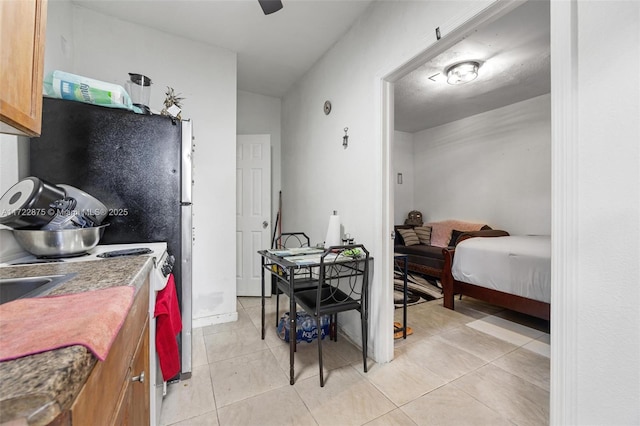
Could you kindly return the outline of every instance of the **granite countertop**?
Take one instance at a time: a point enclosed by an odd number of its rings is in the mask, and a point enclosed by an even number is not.
[[[62,412],[69,409],[98,360],[83,346],[71,346],[0,363],[0,423],[26,418],[28,425],[46,425]],[[69,294],[120,286],[135,286],[137,290],[142,286],[153,265],[153,259],[148,256],[133,256],[81,262],[30,265],[0,268],[0,278],[12,278],[73,273],[78,274],[54,289],[49,295]]]

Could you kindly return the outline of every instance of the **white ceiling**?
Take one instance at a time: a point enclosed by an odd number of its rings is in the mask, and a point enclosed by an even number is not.
[[[128,21],[237,52],[238,64],[238,89],[279,98],[314,65],[316,61],[340,39],[371,4],[373,0],[282,0],[284,8],[266,17],[256,0],[71,0],[75,4]],[[531,0],[505,16],[479,29],[453,47],[407,75],[395,85],[395,129],[412,133],[550,92],[549,0]],[[447,66],[465,59],[481,61],[479,76],[475,81],[459,86],[448,85],[442,74]]]
[[[481,113],[550,92],[549,1],[535,0],[528,2],[502,17],[482,27],[454,46],[415,70],[396,83],[395,88],[395,129],[412,133]],[[466,60],[474,60],[481,63],[477,80],[465,84],[454,86],[447,83],[443,72],[448,66]]]
[[[283,0],[283,8],[278,12],[265,16],[257,0],[72,0],[73,3],[105,14],[187,38],[224,48],[237,52],[238,80],[238,89],[281,98],[294,82],[300,79],[329,48],[344,35],[354,22],[370,4],[372,0]]]

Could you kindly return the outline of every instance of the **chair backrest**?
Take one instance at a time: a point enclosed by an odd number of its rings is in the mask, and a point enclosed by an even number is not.
[[[317,305],[338,305],[342,304],[349,305],[356,303],[368,307],[369,269],[369,253],[362,244],[336,246],[328,248],[321,257],[319,272],[319,287],[325,287],[325,291],[319,291]]]
[[[310,240],[308,236],[303,232],[290,232],[286,233],[282,233],[277,240],[277,248],[291,248],[310,247]]]

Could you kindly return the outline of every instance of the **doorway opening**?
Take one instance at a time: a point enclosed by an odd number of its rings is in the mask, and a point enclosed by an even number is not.
[[[402,224],[410,210],[421,210],[426,221],[444,220],[444,210],[428,204],[441,187],[419,199],[397,200],[417,190],[406,191],[409,185],[419,186],[417,172],[401,170],[394,161],[397,157],[396,146],[397,138],[396,123],[403,122],[411,136],[411,146],[416,147],[415,133],[424,133],[426,129],[410,128],[421,117],[400,117],[409,107],[397,108],[401,96],[410,96],[416,92],[411,84],[417,82],[416,74],[421,72],[426,83],[433,84],[444,83],[444,89],[452,88],[446,82],[446,63],[470,59],[464,56],[470,49],[456,51],[461,47],[468,47],[474,40],[474,36],[482,35],[484,30],[497,22],[508,20],[509,15],[528,13],[525,8],[543,2],[497,2],[447,34],[413,59],[395,69],[381,79],[382,92],[382,170],[386,171],[383,180],[383,235],[393,235],[394,225]],[[550,92],[549,87],[550,75],[546,74],[547,89],[538,86],[533,92],[519,94],[520,99],[505,101],[500,106],[498,97],[475,95],[472,100],[477,104],[486,104],[485,111],[471,111],[461,98],[457,107],[446,109],[428,104],[424,110],[434,118],[429,128],[445,128],[447,124],[526,100],[542,96],[538,103],[548,104],[548,117],[550,123]],[[549,169],[545,177],[548,186],[545,222],[541,225],[548,228],[550,234],[551,210],[550,183],[551,179],[550,148],[550,130],[546,148],[548,152],[545,167]],[[393,239],[388,244],[383,240],[383,257],[385,261],[382,270],[383,275],[393,280]],[[443,164],[444,169],[432,174],[420,172],[421,186],[428,176],[447,180],[456,170],[455,165],[448,170]],[[393,317],[393,292],[390,288],[388,306]],[[461,217],[467,219],[488,219],[481,217],[483,210],[479,209],[473,213],[478,217]],[[488,65],[484,69],[494,72],[487,59],[481,60],[480,73],[484,64]],[[546,7],[546,28],[549,26],[549,6],[547,2]],[[416,162],[416,153],[412,152],[406,158]],[[440,135],[441,150],[444,151],[445,138]],[[396,201],[405,202],[404,209],[398,207]],[[426,99],[434,101],[440,94],[434,92],[434,96]],[[498,54],[488,57],[495,62]],[[496,221],[501,225],[502,218],[497,217]],[[551,57],[547,54],[547,68]],[[439,67],[439,71],[433,72],[434,67]],[[398,192],[400,185],[405,192]],[[549,47],[547,34],[547,52]],[[480,77],[476,83],[482,83]],[[472,202],[468,197],[462,198]],[[467,83],[470,87],[475,83]],[[512,226],[508,222],[505,227]]]

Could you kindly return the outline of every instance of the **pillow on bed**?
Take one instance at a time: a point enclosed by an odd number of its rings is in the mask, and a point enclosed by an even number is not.
[[[432,226],[431,243],[432,246],[443,247],[447,247],[451,239],[453,230],[466,231],[479,231],[485,224],[478,224],[455,220],[445,220],[445,221],[426,223],[425,226]]]
[[[455,247],[456,245],[456,243],[461,234],[462,234],[467,231],[453,230],[452,231],[451,238],[448,244],[448,247]]]
[[[420,242],[416,233],[413,229],[398,229],[397,231],[400,233],[403,239],[406,246],[417,245],[420,243]]]
[[[415,226],[414,230],[419,240],[420,244],[429,245],[431,244],[431,234],[432,230],[431,226]]]

